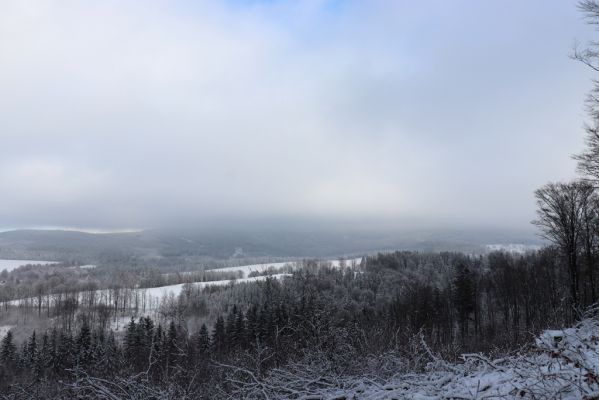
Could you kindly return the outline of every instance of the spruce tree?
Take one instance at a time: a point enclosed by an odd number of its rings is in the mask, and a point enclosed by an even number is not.
[[[232,310],[228,313],[226,323],[225,329],[226,333],[226,340],[227,348],[230,350],[234,348],[236,344],[236,331],[235,326],[237,315],[237,308],[235,305]]]
[[[92,344],[90,327],[85,320],[81,327],[78,335],[75,342],[75,352],[76,360],[77,364],[85,368],[89,366],[89,364],[92,360]]]
[[[44,332],[41,339],[41,344],[39,347],[38,356],[36,360],[35,367],[36,376],[41,376],[44,372],[50,365],[51,354],[50,339],[48,333]]]
[[[252,304],[248,309],[246,315],[247,322],[246,323],[246,339],[248,343],[252,345],[256,342],[258,335],[258,314],[257,307]]]
[[[27,349],[27,357],[24,361],[28,368],[33,369],[37,363],[38,353],[38,347],[36,334],[34,330],[26,345]]]
[[[242,311],[239,311],[236,317],[234,333],[234,343],[235,347],[240,348],[245,348],[246,344],[246,328],[244,314]]]
[[[471,313],[474,312],[476,303],[474,285],[474,278],[472,272],[463,264],[461,263],[457,266],[456,275],[453,282],[453,300],[458,314],[462,338],[465,338],[468,333],[468,323]]]
[[[13,334],[11,330],[9,330],[2,340],[0,346],[0,361],[5,365],[9,365],[13,364],[16,360],[16,350],[17,352],[16,346],[13,341]]]
[[[124,339],[124,351],[126,359],[130,364],[135,358],[135,355],[137,338],[138,334],[137,325],[134,318],[132,317],[127,327]]]
[[[46,366],[51,375],[55,376],[59,375],[60,369],[60,357],[58,353],[59,339],[59,335],[57,329],[53,328],[50,334],[49,341],[48,363]]]
[[[60,375],[66,375],[68,370],[72,369],[75,363],[75,347],[73,339],[70,333],[63,332],[59,334],[57,342],[56,361],[56,372]]]
[[[226,338],[225,323],[223,317],[219,316],[216,321],[213,331],[212,338],[212,345],[215,353],[221,356],[224,352],[226,347]]]
[[[179,338],[178,331],[174,321],[171,321],[165,339],[165,349],[167,358],[166,362],[167,370],[176,365],[179,358],[180,353],[178,340]]]
[[[159,324],[154,331],[152,342],[152,359],[151,361],[153,365],[150,371],[151,375],[155,378],[158,378],[163,371],[165,367],[167,362],[167,358],[165,350],[164,345],[165,340],[163,330],[161,324]]]
[[[206,324],[202,324],[198,333],[197,339],[197,343],[198,353],[200,358],[204,358],[208,354],[210,346],[210,338]]]

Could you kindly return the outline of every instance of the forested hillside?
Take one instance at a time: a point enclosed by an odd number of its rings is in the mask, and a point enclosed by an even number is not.
[[[242,228],[214,227],[210,226],[184,229],[156,229],[114,233],[92,233],[56,230],[20,230],[0,232],[0,259],[15,259],[64,261],[114,265],[135,263],[146,267],[155,266],[190,266],[231,259],[258,260],[268,258],[319,258],[404,249],[426,251],[458,251],[482,253],[486,251],[486,245],[496,243],[515,243],[538,244],[542,243],[532,230],[488,229],[457,230],[400,228],[388,229],[346,229],[336,226],[334,220],[331,225],[314,229],[296,229],[293,221],[283,228],[262,227],[264,221]]]
[[[481,352],[500,355],[527,344],[544,329],[565,326],[576,319],[569,297],[567,273],[558,262],[558,252],[548,249],[523,255],[498,252],[485,257],[451,253],[396,252],[366,258],[359,267],[340,269],[308,262],[288,278],[220,287],[195,288],[192,283],[176,298],[166,298],[154,313],[143,316],[133,301],[129,303],[133,316],[122,331],[112,331],[110,322],[122,315],[109,305],[80,302],[74,294],[66,295],[48,311],[55,328],[33,333],[22,342],[8,333],[0,346],[2,369],[2,392],[21,399],[35,394],[41,397],[98,396],[104,391],[113,392],[123,391],[123,397],[154,395],[164,398],[225,398],[275,374],[298,374],[317,381],[320,376],[358,376],[378,373],[378,378],[391,377],[404,363],[418,365],[415,352],[424,342],[430,351],[449,361],[457,361],[462,353]],[[37,314],[37,307],[7,305],[7,311],[16,306],[22,315]],[[593,288],[585,286],[581,303],[592,304]],[[260,390],[252,395],[260,397]]]

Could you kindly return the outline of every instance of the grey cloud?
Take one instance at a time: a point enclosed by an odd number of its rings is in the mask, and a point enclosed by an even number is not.
[[[0,226],[48,225],[127,228],[152,226],[170,221],[222,215],[249,216],[317,216],[390,218],[525,226],[532,217],[534,188],[546,181],[573,176],[574,165],[568,156],[582,147],[582,101],[589,84],[589,73],[566,57],[573,39],[589,36],[573,5],[566,2],[428,2],[426,6],[408,2],[230,2],[101,2],[5,1],[0,7],[0,189]]]

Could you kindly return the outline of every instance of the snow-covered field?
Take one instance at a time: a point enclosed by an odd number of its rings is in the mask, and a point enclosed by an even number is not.
[[[270,268],[279,269],[287,266],[293,268],[297,266],[297,262],[278,262],[276,263],[268,263],[247,265],[230,267],[221,268],[206,270],[208,271],[221,272],[225,273],[232,272],[242,272],[245,278],[249,273],[254,272],[262,273],[266,271]]]
[[[130,308],[136,308],[145,313],[149,313],[158,309],[163,299],[171,297],[175,298],[181,293],[185,285],[191,285],[190,287],[196,289],[203,289],[209,286],[221,286],[262,281],[268,278],[283,279],[291,274],[274,274],[267,276],[261,276],[231,280],[226,280],[212,281],[178,284],[158,287],[114,290],[112,289],[103,289],[76,293],[77,299],[81,304],[114,304],[115,301],[125,301],[126,298]],[[36,304],[38,298],[26,298],[10,301],[10,304],[14,306],[30,306]],[[52,297],[58,297],[61,295],[56,294]]]
[[[510,253],[521,254],[525,254],[526,252],[539,250],[543,247],[540,245],[536,245],[522,244],[513,243],[509,244],[489,244],[485,246],[488,252],[495,251],[502,251]]]
[[[134,289],[131,294],[136,297],[143,298],[144,306],[141,313],[138,313],[137,317],[144,315],[150,315],[157,310],[163,299],[171,297],[177,297],[182,291],[185,284],[177,284],[168,286],[138,289]],[[231,284],[248,283],[262,281],[266,280],[269,276],[258,276],[258,277],[245,278],[233,280],[228,280],[201,282],[191,283],[192,287],[198,289],[203,289],[209,286],[225,286]],[[127,314],[117,318],[116,320],[111,321],[111,329],[118,331],[125,329],[131,319],[131,315]],[[110,293],[105,290],[100,290],[97,294],[101,302],[105,301],[110,297]],[[282,279],[291,274],[275,274],[269,277],[277,279]]]
[[[108,289],[103,289],[86,292],[81,292],[77,294],[80,302],[91,304],[111,304],[119,298],[126,296],[134,301],[145,312],[157,309],[164,297],[176,297],[180,294],[187,283],[173,285],[147,288],[125,289],[119,289],[123,293],[118,293],[114,290]],[[251,277],[247,276],[252,272],[265,273],[271,268],[278,269],[284,267],[288,267],[292,270],[302,267],[302,262],[288,262],[256,264],[208,270],[222,272],[241,272],[242,278],[231,280],[222,280],[195,282],[190,284],[192,288],[201,289],[211,286],[224,286],[232,284],[247,283],[262,281],[269,277],[280,279],[292,275],[288,273],[280,273]],[[341,259],[323,261],[322,264],[328,264],[334,268],[353,267],[361,264],[362,258],[356,258],[347,260]],[[12,300],[10,304],[17,306],[34,304],[38,299],[30,298]],[[93,265],[84,265],[77,268],[91,269],[96,267]],[[52,296],[59,297],[59,293]]]
[[[302,262],[283,262],[279,263],[268,263],[239,266],[212,270],[222,272],[241,272],[241,278],[230,280],[219,280],[177,284],[165,286],[146,288],[137,288],[103,289],[79,292],[74,294],[69,294],[69,297],[76,296],[78,301],[82,304],[96,305],[101,304],[122,304],[124,308],[137,310],[142,313],[150,314],[158,310],[164,299],[175,298],[180,295],[186,285],[190,285],[192,289],[200,290],[210,286],[222,286],[263,281],[270,277],[276,279],[282,279],[292,274],[286,272],[267,275],[248,277],[251,272],[265,273],[272,268],[277,269],[289,266],[291,271],[302,267]],[[357,258],[348,260],[329,260],[321,262],[321,264],[328,264],[335,268],[351,267],[359,265],[363,259]],[[36,305],[39,298],[24,298],[10,301],[10,305],[30,307]],[[65,294],[54,294],[47,298],[42,299],[43,302],[59,301]],[[93,264],[77,267],[80,268],[94,268]]]
[[[238,266],[214,269],[208,271],[223,272],[242,272],[244,277],[246,277],[253,272],[262,273],[267,271],[271,268],[276,269],[287,267],[294,269],[300,268],[302,265],[302,261],[294,261],[288,262],[267,263]],[[360,265],[362,258],[357,258],[353,259],[343,260],[336,259],[323,261],[323,263],[329,263],[334,268],[339,268],[343,265],[347,267]]]
[[[192,287],[202,289],[211,286],[225,286],[231,284],[235,284],[256,282],[265,280],[269,277],[277,279],[281,279],[291,274],[276,274],[268,276],[261,276],[231,280],[223,280],[191,283]],[[154,298],[160,298],[171,295],[178,296],[181,292],[185,284],[177,284],[168,286],[139,289],[135,289],[135,290],[145,294]]]
[[[0,259],[0,271],[4,270],[11,271],[21,266],[26,265],[48,265],[55,264],[58,262],[47,261],[25,260],[10,260]]]

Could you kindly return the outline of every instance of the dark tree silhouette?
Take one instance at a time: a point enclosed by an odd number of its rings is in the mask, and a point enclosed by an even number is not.
[[[570,183],[549,183],[534,192],[537,199],[537,220],[532,222],[541,229],[543,236],[558,247],[566,261],[569,279],[571,301],[575,309],[579,307],[579,270],[578,261],[581,238],[583,233],[585,209],[591,200],[594,190],[590,184],[583,182],[572,182]]]

